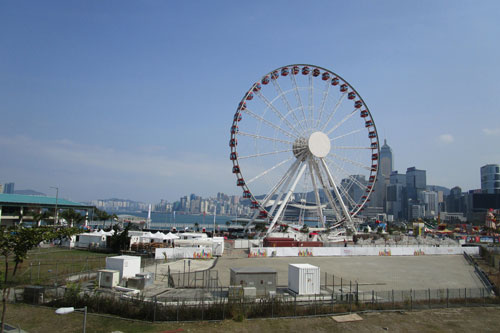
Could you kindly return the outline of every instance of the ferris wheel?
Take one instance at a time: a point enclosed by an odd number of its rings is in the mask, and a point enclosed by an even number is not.
[[[379,163],[379,142],[374,120],[366,104],[356,90],[340,76],[322,67],[303,64],[296,64],[278,68],[266,74],[245,93],[237,108],[232,124],[229,145],[231,150],[230,159],[233,163],[232,172],[236,175],[237,185],[243,189],[243,197],[250,200],[251,208],[255,210],[249,224],[259,220],[269,222],[268,233],[278,224],[304,224],[311,223],[328,228],[341,227],[354,228],[352,219],[364,209],[374,188]]]

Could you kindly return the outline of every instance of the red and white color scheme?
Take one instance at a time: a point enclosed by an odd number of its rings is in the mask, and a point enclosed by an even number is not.
[[[360,212],[368,201],[375,184],[379,162],[379,148],[377,131],[370,111],[358,92],[346,81],[336,73],[315,65],[294,64],[275,69],[256,79],[254,84],[245,92],[236,109],[230,129],[229,154],[237,186],[241,187],[245,198],[249,199],[255,211],[249,225],[258,218],[267,220],[269,233],[278,225],[289,224],[304,224],[305,220],[316,222],[319,226],[331,228],[345,227],[353,229],[352,218]],[[287,207],[296,212],[294,220],[286,215]]]

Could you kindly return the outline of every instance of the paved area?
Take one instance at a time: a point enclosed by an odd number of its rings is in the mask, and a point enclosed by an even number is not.
[[[230,268],[235,267],[269,267],[277,270],[278,286],[288,286],[288,263],[307,263],[320,267],[322,285],[325,280],[325,272],[328,273],[328,286],[332,283],[332,275],[335,275],[335,285],[340,284],[340,277],[347,285],[351,281],[358,282],[360,291],[404,290],[415,289],[413,290],[456,288],[483,288],[482,284],[474,271],[473,266],[469,265],[462,255],[410,256],[393,256],[323,257],[285,257],[263,258],[248,258],[244,250],[231,250],[218,259],[213,269],[218,271],[219,280],[222,286],[229,286]],[[169,266],[171,273],[183,272],[185,267],[186,274],[190,268],[190,272],[201,271],[209,269],[214,265],[216,259],[202,260],[185,259],[158,265],[149,266],[145,270],[151,272],[157,272],[157,279],[155,283],[160,291],[167,279],[161,280],[161,276],[167,274]]]
[[[320,267],[322,275],[322,283],[324,283],[324,272],[335,275],[335,284],[339,284],[341,278],[345,281],[358,281],[360,291],[367,290],[390,290],[456,288],[483,288],[482,284],[475,274],[473,266],[468,264],[462,255],[447,255],[445,256],[408,256],[378,257],[370,256],[348,257],[310,257],[306,258],[294,257],[264,258],[254,258],[220,257],[214,269],[219,270],[219,279],[223,286],[229,286],[230,268],[251,266],[270,267],[277,270],[278,285],[287,286],[289,263],[307,263]]]

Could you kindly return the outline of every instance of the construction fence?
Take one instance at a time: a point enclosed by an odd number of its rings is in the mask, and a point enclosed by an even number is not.
[[[238,320],[254,318],[267,318],[313,316],[319,316],[362,311],[381,310],[395,310],[410,311],[420,309],[429,309],[453,307],[499,305],[499,299],[483,288],[477,288],[410,290],[375,291],[359,293],[337,293],[306,296],[300,296],[288,294],[278,294],[274,297],[259,299],[241,298],[227,298],[227,288],[220,288],[212,293],[204,292],[197,293],[195,298],[186,298],[181,291],[176,295],[167,296],[157,295],[149,298],[121,294],[99,293],[83,293],[71,291],[66,291],[63,297],[52,299],[45,304],[57,307],[69,306],[78,307],[87,306],[89,312],[109,314],[134,319],[153,321],[184,321],[233,319]]]

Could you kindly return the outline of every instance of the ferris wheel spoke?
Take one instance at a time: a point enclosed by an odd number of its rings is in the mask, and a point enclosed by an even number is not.
[[[353,146],[334,146],[330,147],[333,149],[337,149],[354,150],[369,150],[373,149],[371,147]]]
[[[349,203],[355,207],[357,203],[348,193],[349,189],[351,188],[353,184],[355,184],[361,189],[364,191],[368,188],[367,187],[361,183],[351,175],[344,169],[336,163],[326,158],[325,159],[325,160],[335,165],[335,169],[343,171],[343,172],[349,180],[348,187],[343,186],[341,180],[338,186],[341,188],[341,192],[346,196],[349,202]]]
[[[306,131],[305,130],[300,121],[299,121],[288,100],[286,97],[286,94],[282,91],[281,87],[278,82],[278,80],[272,80],[274,86],[279,96],[282,100],[282,101],[286,106],[289,112],[290,113],[291,113],[298,125],[301,127],[302,131]]]
[[[284,160],[270,168],[264,171],[258,175],[252,178],[251,180],[247,181],[247,184],[249,184],[267,174],[277,168],[293,159],[293,157],[287,158],[289,159]]]
[[[305,113],[304,106],[301,99],[298,87],[296,80],[295,75],[290,75],[290,76],[294,90],[295,95],[301,110],[304,120],[304,124],[307,125],[307,118]]]
[[[319,127],[324,109],[325,103],[328,98],[329,93],[331,85],[329,80],[325,80],[327,81],[325,83],[326,87],[323,92],[323,96],[321,104],[319,111],[319,115],[317,121],[316,127]]]
[[[282,143],[286,144],[293,145],[293,142],[285,140],[278,139],[264,136],[253,134],[239,131],[237,135],[241,135],[251,137],[257,139],[265,140],[270,141]]]
[[[255,94],[273,111],[273,113],[281,119],[292,131],[295,131],[300,137],[300,133],[297,130],[283,115],[260,91]]]
[[[347,190],[341,185],[339,185],[340,192],[343,197],[343,199],[344,197],[351,208],[350,210],[353,209],[357,208],[357,202],[349,195],[348,190]]]
[[[344,185],[342,185],[342,181],[338,182],[338,179],[333,179],[336,180],[338,185],[337,186],[339,190],[340,195],[345,199],[350,207],[356,207],[357,203],[349,194],[349,190],[352,186],[352,182],[351,184],[350,182],[348,187],[344,187]]]
[[[314,110],[313,91],[313,78],[312,74],[309,74],[309,110],[310,114],[311,128],[313,127],[314,119]]]
[[[287,131],[271,122],[258,115],[248,109],[248,108],[242,111],[249,115],[263,123],[279,131],[285,135],[293,139],[295,139],[298,137],[295,135]]]
[[[321,129],[321,131],[324,131],[326,127],[327,127],[331,120],[338,110],[343,100],[347,94],[348,93],[343,93],[340,97],[336,104],[334,108],[327,119],[327,120]]]
[[[371,167],[369,166],[367,166],[361,163],[348,158],[343,156],[338,155],[334,153],[330,152],[328,155],[344,161],[364,169],[368,171],[371,171]]]
[[[356,109],[350,113],[348,114],[339,122],[331,129],[325,134],[329,135],[338,128],[344,123],[348,120],[353,116],[356,114]]]
[[[340,205],[343,213],[348,223],[349,227],[353,227],[351,217],[347,209],[339,192],[333,177],[331,174],[329,169],[324,159],[320,158],[321,163],[326,172],[326,174],[330,181],[332,185],[333,190],[336,195]]]
[[[286,150],[276,151],[262,153],[258,154],[250,155],[239,157],[238,156],[239,161],[241,159],[245,159],[258,157],[272,155],[289,152],[292,152],[293,150],[294,149],[290,149]]]
[[[345,134],[335,137],[331,139],[330,140],[330,141],[334,141],[348,136],[351,135],[361,132],[363,130],[362,128],[360,129],[354,130]]]

